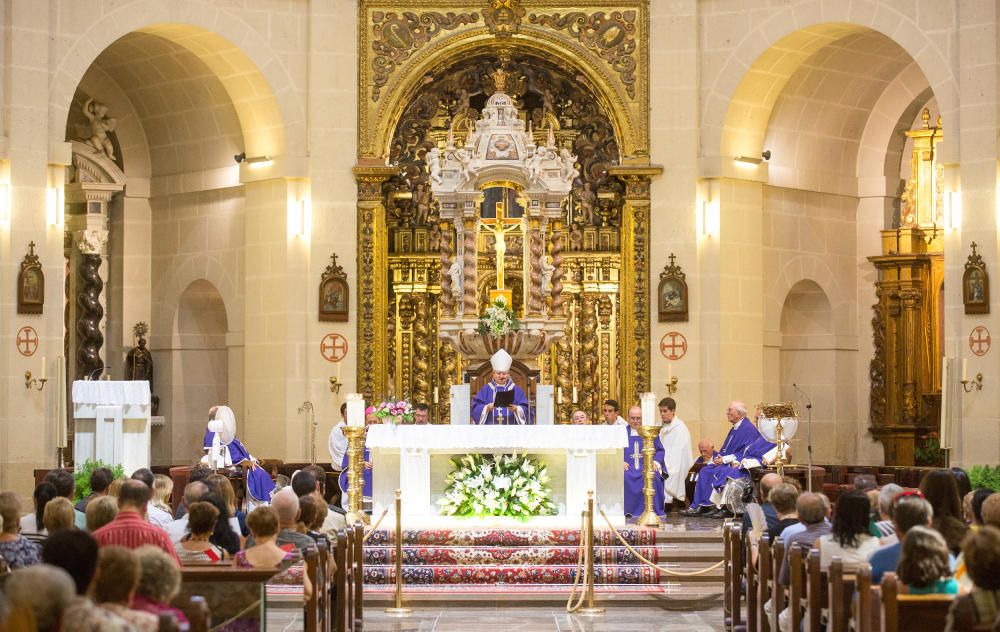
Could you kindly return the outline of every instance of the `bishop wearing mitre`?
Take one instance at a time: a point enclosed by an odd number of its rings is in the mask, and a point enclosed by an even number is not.
[[[527,396],[521,388],[514,383],[509,374],[513,359],[504,349],[500,349],[491,357],[492,375],[491,380],[481,387],[472,399],[471,415],[473,423],[484,425],[532,424]],[[503,401],[511,397],[507,392],[512,392],[513,399],[509,404],[503,405]],[[496,406],[497,401],[502,405]]]

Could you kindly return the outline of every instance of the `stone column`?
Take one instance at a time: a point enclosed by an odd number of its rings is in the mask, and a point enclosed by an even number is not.
[[[542,273],[541,266],[545,251],[540,218],[531,217],[529,221],[529,229],[525,260],[526,264],[524,272],[525,286],[528,290],[526,311],[529,316],[535,316],[542,315],[544,311],[544,303],[541,286],[542,280]]]
[[[103,259],[107,256],[108,230],[101,228],[86,228],[71,231],[71,241],[67,331],[70,341],[67,358],[72,364],[71,379],[99,378],[104,372],[105,361],[102,354],[106,324],[106,298],[104,291],[107,267]]]
[[[477,255],[476,251],[477,221],[476,217],[464,217],[462,221],[463,225],[462,231],[463,257],[463,307],[462,318],[467,319],[476,319],[478,315],[478,300],[476,295],[477,287]]]
[[[918,404],[916,400],[918,393],[917,381],[920,374],[920,361],[924,339],[922,333],[920,308],[923,294],[919,287],[910,287],[898,291],[898,298],[902,307],[900,332],[897,338],[899,346],[897,350],[901,369],[900,374],[901,396],[900,407],[902,424],[913,425],[917,422]]]

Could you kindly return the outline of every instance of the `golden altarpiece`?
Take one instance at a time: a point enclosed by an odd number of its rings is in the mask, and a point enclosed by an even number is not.
[[[870,364],[870,432],[884,445],[886,465],[914,465],[916,448],[933,432],[939,432],[941,424],[944,254],[943,249],[943,166],[936,161],[936,146],[943,138],[940,118],[932,126],[929,113],[925,108],[922,128],[906,132],[912,143],[912,179],[906,183],[901,199],[897,227],[881,231],[882,255],[868,258],[877,268],[876,297],[872,321],[874,356]]]
[[[480,369],[455,350],[456,327],[473,326],[498,286],[508,292],[518,317],[537,329],[557,325],[562,331],[541,355],[525,363],[529,380],[553,384],[558,390],[556,420],[566,421],[575,407],[597,416],[604,398],[632,401],[649,386],[649,182],[662,171],[648,162],[648,1],[593,2],[363,0],[359,12],[359,157],[355,171],[358,193],[358,388],[368,399],[394,396],[431,404],[435,421],[448,419],[448,387]],[[473,144],[478,124],[495,92],[504,94],[533,147],[543,147],[566,166],[566,190],[541,202],[545,212],[531,210],[537,201],[516,178],[476,181],[477,190],[443,204],[437,175],[447,153]],[[494,143],[493,152],[509,150]],[[503,263],[496,265],[499,244]]]

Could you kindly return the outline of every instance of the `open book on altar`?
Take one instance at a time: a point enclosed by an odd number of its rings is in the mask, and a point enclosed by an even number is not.
[[[514,404],[514,397],[515,393],[513,389],[506,391],[496,391],[495,393],[493,402],[494,408],[505,408]]]

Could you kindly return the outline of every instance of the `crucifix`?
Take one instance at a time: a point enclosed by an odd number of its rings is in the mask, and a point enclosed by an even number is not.
[[[641,456],[641,444],[637,441],[633,447],[633,453],[632,458],[635,471],[639,471],[640,467],[639,463]]]
[[[504,290],[504,258],[506,250],[505,234],[517,230],[521,224],[521,219],[507,217],[507,192],[502,199],[495,204],[496,219],[480,219],[486,230],[493,234],[495,242],[497,290]]]

